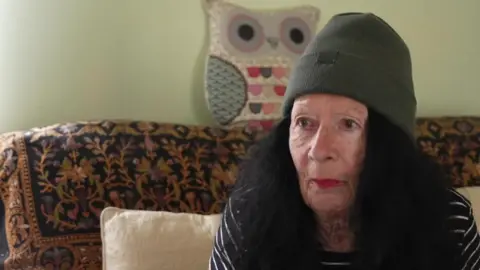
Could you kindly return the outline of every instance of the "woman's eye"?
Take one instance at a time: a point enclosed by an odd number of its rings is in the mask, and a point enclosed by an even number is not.
[[[312,121],[306,118],[299,118],[297,121],[297,125],[304,129],[307,129],[311,127],[312,125]]]
[[[343,125],[345,129],[351,130],[357,128],[359,126],[354,120],[350,119],[344,119],[343,121]]]

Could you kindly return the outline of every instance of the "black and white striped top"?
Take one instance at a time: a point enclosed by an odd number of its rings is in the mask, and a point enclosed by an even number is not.
[[[471,203],[465,197],[454,190],[451,190],[452,196],[451,204],[453,210],[448,222],[452,232],[458,235],[459,242],[458,243],[462,251],[461,255],[463,266],[462,270],[480,270],[480,235],[473,214]],[[209,267],[210,270],[236,270],[230,261],[231,253],[236,250],[227,250],[224,245],[228,240],[236,247],[232,234],[239,230],[239,228],[231,207],[231,201],[229,200],[225,208],[220,226],[215,238],[214,247],[211,255]],[[351,254],[345,254],[329,252],[322,252],[322,264],[333,270],[348,270],[352,258]]]

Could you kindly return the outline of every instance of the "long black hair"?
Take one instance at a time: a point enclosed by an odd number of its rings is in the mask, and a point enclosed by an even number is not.
[[[447,224],[449,209],[449,182],[439,165],[419,150],[414,142],[400,129],[375,111],[369,109],[367,144],[364,166],[356,192],[356,198],[351,210],[352,227],[355,233],[355,257],[352,269],[456,269],[455,247],[448,231]],[[230,196],[232,212],[240,229],[240,234],[233,236],[237,250],[231,259],[236,268],[252,270],[259,269],[322,269],[320,246],[315,237],[316,223],[313,212],[304,202],[301,195],[296,172],[288,146],[290,119],[285,118],[267,135],[250,149],[250,154],[241,165],[235,186]]]

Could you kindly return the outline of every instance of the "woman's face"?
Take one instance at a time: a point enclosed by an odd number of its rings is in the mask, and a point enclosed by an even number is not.
[[[304,95],[296,100],[292,110],[289,143],[291,155],[297,170],[300,188],[305,203],[317,213],[346,210],[354,199],[356,187],[363,162],[366,146],[366,138],[368,111],[366,106],[352,99],[336,95],[322,94]]]

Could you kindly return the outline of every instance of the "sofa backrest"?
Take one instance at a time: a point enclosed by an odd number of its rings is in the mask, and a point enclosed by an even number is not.
[[[427,118],[425,117],[417,119],[416,132],[418,145],[421,150],[435,158],[445,169],[451,179],[452,183],[455,187],[480,186],[480,117],[445,117]]]
[[[227,197],[229,187],[234,184],[237,167],[249,148],[262,134],[251,133],[239,128],[228,130],[205,126],[191,126],[143,122],[102,121],[60,124],[38,129],[0,135],[0,194],[3,202],[2,215],[4,241],[0,245],[0,260],[4,258],[4,269],[53,268],[63,266],[68,269],[101,269],[101,246],[99,222],[100,213],[106,206],[157,211],[186,212],[205,214],[219,213]],[[452,177],[457,187],[480,185],[478,166],[480,129],[480,120],[476,118],[431,118],[418,120],[417,132],[419,145],[423,151],[438,157]]]
[[[0,254],[7,254],[5,263],[6,269],[22,269],[32,266],[48,269],[49,263],[55,270],[62,263],[69,267],[61,269],[101,269],[101,245],[99,233],[99,218],[102,210],[108,206],[132,209],[210,214],[220,212],[227,195],[228,187],[233,184],[238,163],[255,140],[255,135],[240,129],[226,130],[203,126],[190,126],[141,122],[123,122],[104,121],[56,125],[27,131],[4,134],[0,137],[0,191],[4,207],[5,232],[8,245],[3,245]]]

